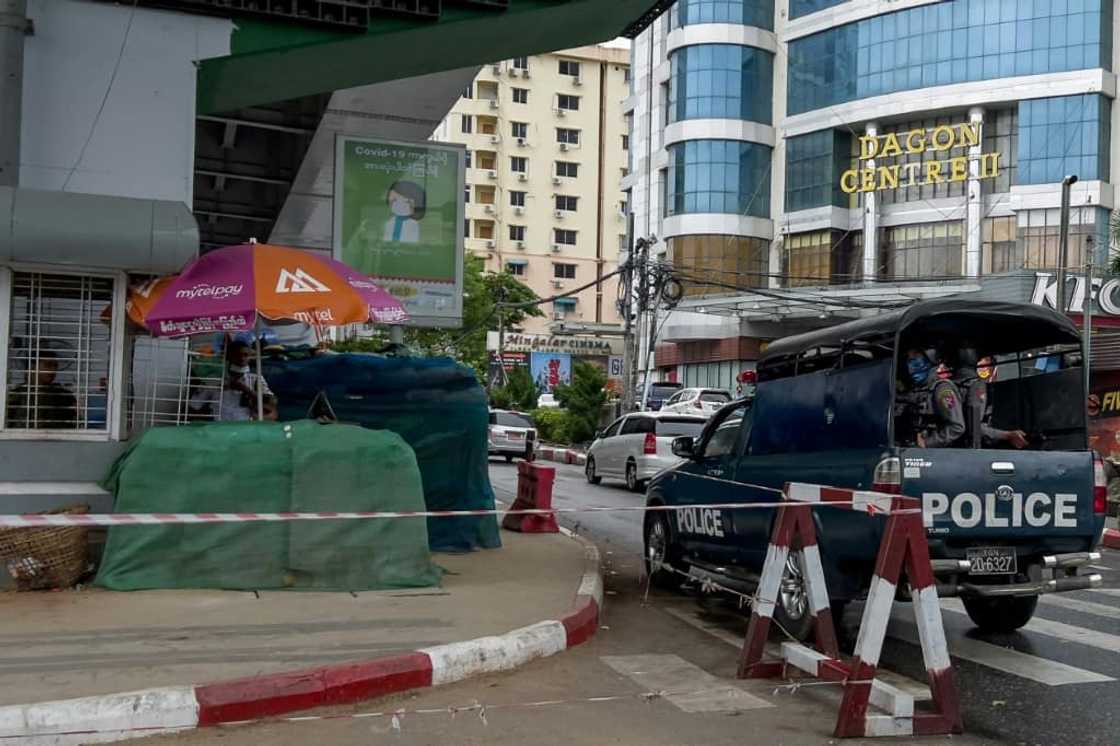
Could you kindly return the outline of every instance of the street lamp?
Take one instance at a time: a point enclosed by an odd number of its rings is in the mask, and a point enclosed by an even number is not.
[[[1066,269],[1068,258],[1068,247],[1070,208],[1070,187],[1078,181],[1078,175],[1071,174],[1062,179],[1060,219],[1059,248],[1059,261],[1057,271],[1056,305],[1059,313],[1065,314],[1067,309],[1066,302]]]

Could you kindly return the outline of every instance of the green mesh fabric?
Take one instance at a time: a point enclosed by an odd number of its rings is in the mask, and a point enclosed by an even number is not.
[[[413,511],[425,509],[420,474],[412,448],[394,433],[344,425],[322,425],[308,420],[286,423],[219,423],[150,429],[115,465],[104,486],[115,495],[115,512],[136,513]],[[111,526],[95,584],[114,590],[173,588],[367,590],[438,585],[440,572],[430,559],[426,521],[422,518],[363,520],[338,520],[233,524]]]

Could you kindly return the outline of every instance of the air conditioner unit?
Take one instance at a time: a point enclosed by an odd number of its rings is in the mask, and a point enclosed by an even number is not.
[[[493,240],[488,240],[487,239],[486,244],[487,249],[493,250],[495,247],[495,241]]]
[[[497,109],[499,105],[498,100],[496,99],[490,99],[489,102],[489,108],[493,109]]]
[[[527,173],[523,172],[519,172],[518,177],[519,181],[527,181]]]
[[[515,206],[514,209],[515,214],[520,215],[524,213],[524,207],[520,206]]]
[[[551,247],[552,252],[556,253],[560,252],[561,248],[559,244],[558,244],[553,243]]]
[[[500,136],[495,134],[490,136],[490,142],[494,144],[496,144],[500,143]]]
[[[566,116],[566,110],[558,107],[554,110],[557,116],[562,117]]]
[[[556,176],[552,176],[552,183],[555,185],[560,185],[561,181],[560,177]]]
[[[484,211],[491,214],[494,213],[494,206],[491,204],[486,204],[484,208]]]
[[[526,138],[522,137],[518,137],[517,140],[517,145],[522,147],[526,146],[527,143]]]
[[[497,177],[497,172],[493,170],[492,170],[488,172],[488,177],[491,179],[496,179]]]
[[[558,219],[562,219],[564,217],[563,212],[564,211],[559,210],[555,210],[554,213],[554,217]]]
[[[501,63],[497,63],[492,65],[492,72],[496,75],[501,73]]]
[[[573,79],[573,85],[577,86],[581,86],[582,84],[582,77],[580,76],[575,76]]]
[[[563,288],[563,283],[562,281],[558,279],[554,279],[552,282],[553,287],[559,289]]]
[[[553,319],[557,321],[561,321],[565,319],[565,314],[561,311],[556,311],[553,315]]]
[[[515,243],[515,247],[519,250],[524,250],[525,248],[525,242],[523,241],[516,241]]]
[[[530,76],[530,72],[528,68],[525,68],[521,71],[522,77],[527,78],[531,77]]]
[[[563,151],[567,151],[569,147],[568,143],[562,141],[559,145],[560,150]]]
[[[519,72],[518,68],[516,68],[511,65],[508,69],[508,72],[511,77],[515,77],[517,76]]]

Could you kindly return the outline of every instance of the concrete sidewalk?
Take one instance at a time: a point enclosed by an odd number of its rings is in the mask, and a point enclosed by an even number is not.
[[[458,555],[437,554],[434,559],[447,570],[442,587],[384,592],[347,593],[166,591],[120,593],[95,590],[0,595],[0,707],[236,679],[248,679],[348,661],[369,661],[405,651],[457,645],[569,615],[578,593],[586,593],[589,554],[586,543],[561,534],[520,534],[503,531],[503,548]]]

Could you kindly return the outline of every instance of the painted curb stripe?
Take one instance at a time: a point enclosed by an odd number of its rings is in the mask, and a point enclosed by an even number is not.
[[[1120,531],[1113,529],[1105,529],[1102,539],[1102,545],[1108,548],[1120,550]]]
[[[561,619],[566,633],[566,646],[570,648],[582,644],[592,637],[597,630],[599,618],[599,606],[592,596],[582,596],[576,607]]]
[[[195,690],[199,706],[198,724],[202,726],[253,719],[322,706],[348,703],[432,685],[432,664],[426,654],[414,652],[367,661],[260,677],[250,677],[200,686]]]

